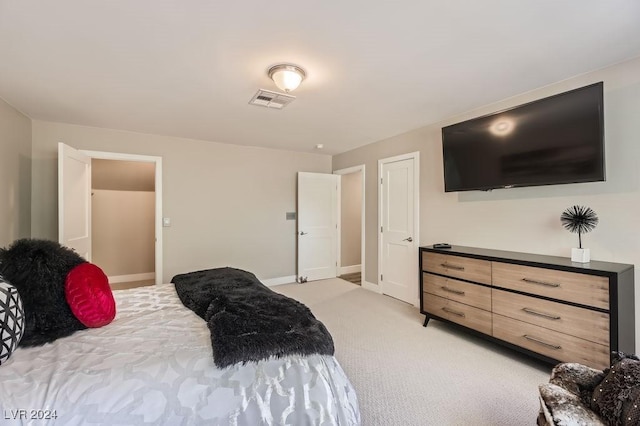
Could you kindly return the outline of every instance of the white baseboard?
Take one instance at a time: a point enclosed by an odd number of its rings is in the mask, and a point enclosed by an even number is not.
[[[273,278],[269,279],[261,279],[260,281],[267,287],[280,285],[285,284],[295,283],[296,281],[296,277],[294,274],[293,276],[289,276]]]
[[[361,265],[359,264],[357,265],[345,266],[341,266],[339,269],[338,274],[341,275],[352,273],[362,272],[361,271]]]
[[[109,283],[118,283],[136,281],[140,281],[144,280],[155,279],[155,272],[150,272],[146,273],[132,274],[127,275],[111,276],[108,277]]]
[[[361,283],[363,288],[374,292],[380,294],[381,294],[381,287],[377,284],[365,281],[362,281]]]

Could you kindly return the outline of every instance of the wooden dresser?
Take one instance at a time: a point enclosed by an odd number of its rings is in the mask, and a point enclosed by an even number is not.
[[[426,315],[424,326],[432,318],[457,324],[492,340],[551,363],[575,361],[601,370],[609,365],[611,351],[635,352],[634,291],[634,265],[593,261],[586,264],[574,263],[568,258],[455,246],[449,249],[420,248],[420,275],[421,313]]]

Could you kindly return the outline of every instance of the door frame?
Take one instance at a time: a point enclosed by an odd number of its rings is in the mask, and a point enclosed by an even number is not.
[[[359,165],[334,171],[333,174],[343,175],[361,172],[361,253],[361,283],[364,287],[365,279],[365,258],[366,260],[365,252],[366,230],[365,222],[366,218],[365,210],[366,210],[365,198],[366,188],[366,184],[365,164]],[[341,267],[341,242],[342,230],[341,217],[342,209],[341,200],[342,184],[340,184],[338,190],[338,201],[337,205],[338,211],[338,225],[337,260],[338,272]]]
[[[419,181],[420,183],[420,155],[419,151],[403,154],[378,160],[378,175],[377,179],[378,195],[378,222],[377,226],[378,244],[378,273],[376,279],[379,289],[379,293],[383,293],[380,278],[383,273],[383,247],[382,234],[381,230],[383,221],[383,199],[382,186],[383,165],[399,161],[410,159],[414,159],[414,223],[415,245],[415,274],[414,284],[416,285],[413,306],[419,306],[419,294],[418,280],[419,276],[418,263],[418,251],[420,236],[419,228],[420,194]]]
[[[86,150],[79,150],[83,153],[93,159],[115,160],[139,162],[151,163],[155,163],[155,258],[155,285],[164,283],[163,274],[163,244],[162,207],[163,203],[162,196],[162,157],[144,155],[109,152]]]

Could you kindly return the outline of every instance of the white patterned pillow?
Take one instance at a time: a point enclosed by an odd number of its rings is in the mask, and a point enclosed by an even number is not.
[[[14,286],[7,282],[0,275],[0,364],[6,361],[18,345],[23,335],[25,326],[25,320],[22,302],[17,290]]]

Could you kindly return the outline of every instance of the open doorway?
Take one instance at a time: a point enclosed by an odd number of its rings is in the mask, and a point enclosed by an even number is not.
[[[60,142],[58,148],[58,238],[60,243],[75,250],[88,261],[103,266],[104,258],[98,263],[93,257],[92,195],[95,191],[92,184],[92,165],[97,160],[121,160],[125,162],[148,163],[153,171],[154,211],[149,220],[153,227],[153,276],[148,269],[141,272],[142,276],[132,272],[114,276],[114,271],[106,268],[107,275],[123,281],[147,279],[152,279],[155,284],[163,284],[162,191],[162,157],[108,152],[80,150]],[[102,231],[107,233],[111,232],[109,224],[100,225]],[[126,202],[121,200],[117,208],[124,210]],[[128,239],[125,244],[120,246],[120,250],[130,244]],[[124,184],[113,184],[117,187]],[[103,185],[98,183],[98,189]]]
[[[338,277],[361,286],[364,279],[364,238],[365,234],[364,229],[365,212],[364,207],[364,164],[333,172],[341,176],[339,192],[339,222]]]
[[[154,266],[155,284],[160,284],[164,282],[163,271],[163,240],[162,196],[163,192],[162,177],[162,158],[155,156],[97,151],[84,150],[83,153],[91,159],[92,164],[97,160],[112,160],[126,162],[132,162],[138,164],[152,164],[154,172],[154,212],[153,216],[154,232]],[[127,280],[134,280],[129,282],[134,282],[140,280],[140,277],[125,277],[133,274],[124,274],[125,283],[114,283],[110,281],[113,287],[118,288],[127,288],[126,284]],[[116,275],[115,281],[122,280],[122,275]]]
[[[155,163],[93,158],[91,164],[91,204],[92,261],[104,270],[113,289],[123,289],[155,284]]]

